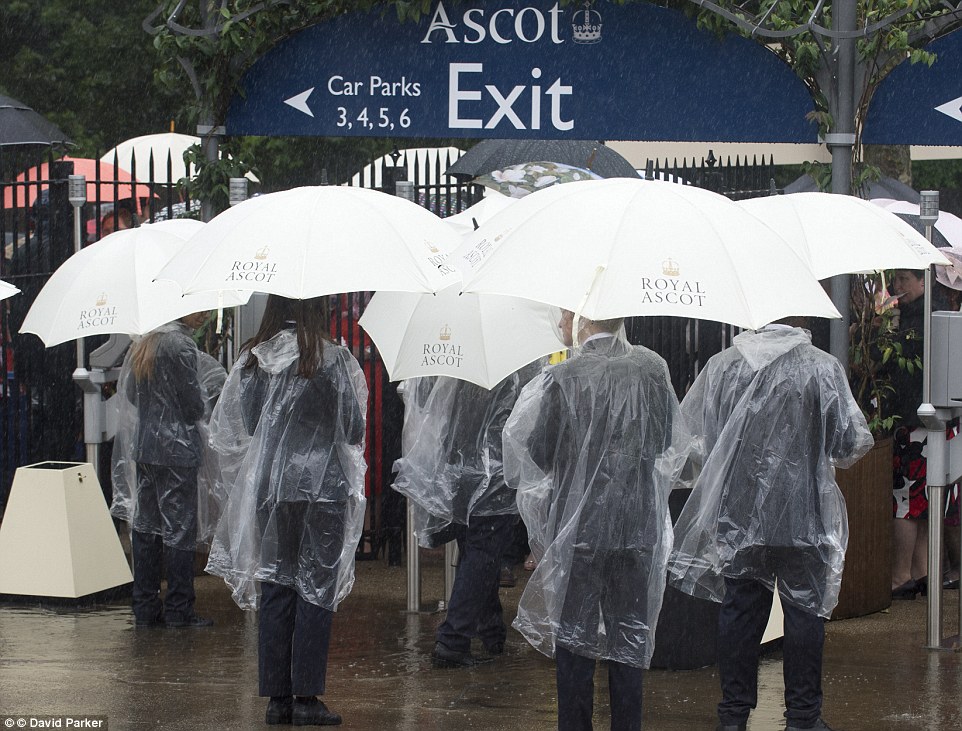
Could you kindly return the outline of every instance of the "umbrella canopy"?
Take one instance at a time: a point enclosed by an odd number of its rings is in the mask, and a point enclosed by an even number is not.
[[[112,164],[116,161],[121,166],[130,164],[132,159],[135,163],[139,179],[149,179],[156,183],[175,183],[189,174],[184,159],[184,154],[189,147],[202,142],[200,137],[171,132],[139,136],[126,140],[110,150],[99,159],[103,162]],[[260,182],[251,172],[244,176],[253,182]],[[154,167],[151,175],[150,163],[152,157]],[[168,160],[171,167],[168,172]]]
[[[100,161],[84,158],[76,158],[67,156],[62,161],[74,162],[74,174],[86,176],[86,186],[87,200],[105,202],[135,198],[149,198],[152,194],[148,185],[138,184],[132,187],[133,178],[128,171]],[[31,184],[35,181],[48,181],[50,177],[49,164],[45,162],[19,174],[13,184],[4,187],[4,208],[21,208],[33,205],[39,192],[48,188],[47,184],[39,185]],[[28,183],[22,185],[16,183]]]
[[[463,236],[477,229],[479,225],[500,211],[512,204],[516,199],[489,188],[485,196],[482,200],[457,214],[443,218],[444,222],[455,229],[459,234]]]
[[[2,300],[11,297],[20,292],[18,288],[4,281],[0,281],[0,300]]]
[[[775,230],[796,249],[819,280],[840,274],[866,272],[896,268],[925,268],[934,263],[946,263],[945,258],[922,236],[897,216],[867,201],[855,197],[826,193],[813,192],[769,196],[741,201],[737,204]]]
[[[429,211],[405,199],[368,189],[332,186],[309,186],[254,197],[221,213],[190,241],[190,246],[173,259],[158,276],[176,281],[185,292],[232,289],[270,293],[292,298],[309,298],[333,293],[368,290],[432,292],[444,287],[450,281],[439,268],[443,252],[451,250],[460,240],[455,230]]]
[[[559,306],[594,320],[637,315],[668,315],[709,319],[754,329],[788,315],[840,316],[802,258],[775,232],[732,201],[704,189],[636,178],[577,182],[552,187],[518,201],[483,224],[449,260],[463,274],[465,291],[519,296]]]
[[[65,134],[55,125],[23,103],[9,97],[0,95],[0,146],[51,145],[70,142]]]
[[[359,321],[375,343],[392,381],[421,376],[451,376],[490,389],[510,374],[540,357],[565,349],[556,326],[559,313],[557,308],[520,298],[468,293],[460,294],[460,287],[456,284],[433,295],[402,292],[376,292]]]
[[[38,295],[24,320],[21,331],[37,334],[48,347],[80,337],[115,333],[139,335],[191,313],[246,303],[250,293],[227,292],[220,301],[217,292],[184,296],[174,282],[153,280],[167,261],[183,248],[188,238],[206,224],[185,219],[140,226],[115,232],[74,254],[55,271]]]
[[[962,248],[962,218],[945,211],[940,211],[934,227],[935,231],[942,236],[947,246]],[[924,226],[918,218],[920,214],[920,207],[918,203],[911,203],[907,201],[884,198],[872,199],[872,203],[896,214],[909,214],[915,218],[905,219],[917,230],[924,233]],[[934,245],[941,247],[940,243]]]
[[[621,177],[638,178],[638,173],[629,161],[601,142],[592,140],[483,140],[468,151],[446,170],[446,175],[470,179],[515,165],[540,160],[548,160],[590,170],[603,178]]]
[[[869,199],[882,198],[902,200],[919,204],[921,197],[918,191],[896,179],[888,177],[884,177],[877,181],[868,181],[863,184],[861,189],[862,197]],[[784,188],[785,194],[803,192],[819,192],[819,187],[812,176],[804,174]]]
[[[591,179],[599,180],[603,178],[589,170],[561,163],[545,161],[536,161],[510,166],[502,170],[496,170],[475,178],[473,182],[483,185],[511,198],[520,198],[552,185]]]

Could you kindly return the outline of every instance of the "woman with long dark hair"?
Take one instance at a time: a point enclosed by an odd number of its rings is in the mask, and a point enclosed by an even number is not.
[[[207,571],[224,578],[241,608],[259,610],[259,695],[270,697],[266,717],[267,724],[337,725],[342,719],[316,697],[324,693],[332,614],[353,586],[355,551],[363,523],[365,462],[363,458],[367,388],[361,368],[347,349],[329,341],[329,298],[294,300],[270,295],[258,333],[245,346],[230,375],[211,422],[211,440],[221,459],[221,478],[228,493],[227,506],[214,539]]]

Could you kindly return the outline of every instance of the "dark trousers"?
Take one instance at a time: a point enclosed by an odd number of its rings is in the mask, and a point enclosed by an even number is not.
[[[158,621],[162,618],[172,621],[184,621],[193,614],[195,595],[193,583],[193,572],[194,552],[176,549],[163,543],[162,536],[133,531],[131,536],[134,577],[132,593],[132,605],[135,618],[142,622]],[[167,589],[162,605],[159,597],[161,581],[161,568],[162,560],[166,570]]]
[[[459,562],[445,619],[437,631],[436,640],[453,651],[466,652],[470,650],[471,637],[478,636],[487,649],[505,641],[506,633],[498,590],[503,551],[512,539],[518,518],[517,514],[485,517],[473,517],[469,526],[458,526]]]
[[[324,694],[333,612],[306,601],[292,588],[262,581],[259,615],[258,652],[259,692],[261,696],[311,696]]]
[[[725,578],[726,593],[719,615],[718,647],[719,669],[723,699],[717,708],[721,724],[732,725],[744,723],[757,703],[757,683],[759,656],[759,645],[769,618],[774,595],[765,585],[753,580]],[[802,728],[811,727],[820,717],[822,701],[821,678],[824,637],[824,619],[795,607],[785,599],[785,593],[780,591],[784,616],[783,660],[786,716],[790,725]]]
[[[556,645],[556,670],[558,701],[558,731],[592,731],[595,660],[572,653],[560,645]],[[642,724],[642,697],[643,669],[612,661],[608,661],[609,692],[611,710],[611,731],[640,731]]]

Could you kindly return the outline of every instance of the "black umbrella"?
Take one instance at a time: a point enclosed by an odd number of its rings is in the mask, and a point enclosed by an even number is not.
[[[896,179],[889,177],[884,177],[879,180],[863,183],[861,191],[866,199],[886,198],[918,204],[921,199],[920,193],[909,186]],[[818,192],[818,187],[811,175],[805,174],[786,186],[785,193],[809,192]]]
[[[921,221],[920,216],[912,213],[896,213],[894,214],[910,225],[921,234],[925,235],[925,226]],[[951,247],[951,243],[937,228],[932,227],[932,238],[931,243],[938,248],[944,248]]]
[[[0,146],[50,145],[69,142],[68,138],[58,127],[24,104],[7,96],[0,95]]]
[[[460,178],[472,179],[495,170],[502,170],[512,165],[538,161],[551,161],[589,170],[604,178],[617,177],[638,178],[638,173],[630,162],[602,142],[589,140],[483,140],[467,152],[446,170],[446,174]]]

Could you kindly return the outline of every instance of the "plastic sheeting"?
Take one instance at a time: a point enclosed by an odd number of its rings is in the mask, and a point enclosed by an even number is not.
[[[111,513],[115,518],[128,522],[133,530],[162,536],[170,546],[184,550],[193,550],[196,542],[209,544],[219,512],[214,486],[215,467],[212,453],[206,448],[208,433],[207,423],[226,379],[226,371],[217,360],[197,349],[185,325],[170,323],[154,331],[160,339],[157,344],[154,375],[151,384],[138,386],[132,372],[131,349],[127,354],[118,379],[116,396],[111,402],[116,409],[117,426],[112,452],[112,495]],[[156,510],[144,511],[139,508],[137,466],[138,459],[147,464],[197,468],[196,495],[196,535],[188,535],[185,528],[169,522],[175,516],[165,516]],[[190,513],[195,506],[182,506],[183,510],[174,511]],[[165,505],[172,496],[158,496],[161,503]]]
[[[537,565],[522,596],[514,625],[535,648],[550,656],[558,644],[579,655],[647,668],[654,648],[654,633],[665,584],[665,566],[673,538],[666,500],[674,478],[685,463],[689,442],[664,360],[646,348],[628,345],[619,337],[590,338],[570,359],[547,370],[524,389],[504,429],[505,481],[518,490],[517,500]]]
[[[396,477],[393,488],[411,499],[415,506],[413,527],[421,546],[434,547],[449,540],[446,529],[452,524],[468,524],[473,516],[517,514],[515,492],[505,487],[502,463],[502,430],[523,386],[543,365],[539,361],[507,377],[490,390],[465,381],[449,377],[425,377],[406,380],[397,388],[406,406],[402,434],[402,457],[395,462]]]
[[[325,342],[322,362],[311,380],[297,375],[299,350],[294,330],[284,330],[240,357],[232,369],[211,421],[211,446],[217,451],[222,467],[220,478],[228,497],[211,549],[207,572],[224,578],[240,608],[256,610],[259,600],[259,582],[270,582],[290,587],[307,601],[333,611],[347,595],[354,583],[354,557],[364,521],[364,446],[367,388],[361,368],[346,348]],[[244,368],[252,356],[258,362],[254,368]]]
[[[850,391],[844,371],[836,359],[811,345],[811,337],[805,330],[777,326],[736,336],[732,347],[710,359],[682,403],[682,412],[705,460],[700,477],[675,526],[676,544],[670,563],[671,585],[692,595],[720,602],[724,595],[724,577],[758,580],[774,591],[777,574],[783,599],[804,610],[827,618],[837,602],[848,535],[846,508],[834,476],[833,465],[850,466],[872,447],[873,439],[863,416]]]

